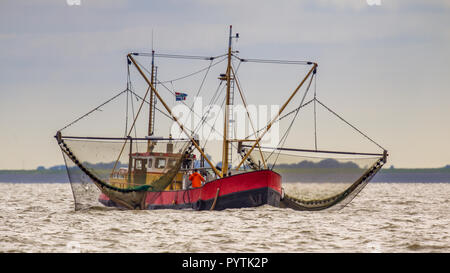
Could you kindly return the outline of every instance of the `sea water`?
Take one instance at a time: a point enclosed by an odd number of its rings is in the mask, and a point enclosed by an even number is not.
[[[450,252],[450,183],[370,183],[349,205],[338,211],[303,212],[266,206],[254,208],[213,211],[173,210],[136,211],[112,209],[101,206],[81,211],[74,211],[73,198],[69,183],[27,184],[0,183],[0,252],[239,252],[274,252],[278,253],[293,252]]]

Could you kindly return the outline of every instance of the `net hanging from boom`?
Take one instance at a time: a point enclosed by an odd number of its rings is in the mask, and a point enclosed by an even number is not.
[[[246,167],[257,169],[261,166],[262,159],[261,154],[266,158],[266,162],[272,170],[282,175],[283,183],[284,197],[281,202],[281,206],[298,210],[320,210],[332,208],[339,209],[347,205],[367,184],[386,162],[386,154],[377,154],[355,153],[328,151],[320,151],[284,148],[272,148],[262,147],[262,153],[258,151],[253,151],[247,160]],[[274,151],[278,152],[282,150],[277,157],[272,156]],[[251,146],[243,145],[242,149],[247,149]]]
[[[151,141],[151,151],[148,152],[149,140],[141,139],[134,139],[82,137],[70,137],[58,135],[57,139],[63,154],[75,202],[75,209],[77,210],[100,206],[99,197],[102,192],[107,197],[118,207],[133,209],[144,209],[146,192],[151,191],[162,191],[173,183],[178,177],[183,163],[190,148],[189,141],[181,140],[160,139]],[[148,175],[146,171],[154,171],[155,175]],[[125,152],[121,152],[123,146]]]
[[[280,123],[290,117],[284,133],[275,147],[259,147],[259,149],[252,149],[252,145],[241,144],[238,150],[243,160],[250,151],[243,168],[258,170],[263,168],[262,162],[270,169],[280,174],[283,181],[283,195],[280,206],[299,210],[309,210],[340,209],[347,205],[367,184],[382,167],[386,163],[387,152],[384,148],[317,99],[316,86],[316,73],[315,69],[308,81],[306,89],[299,99],[300,103],[297,108],[278,118],[274,123]],[[382,153],[355,152],[322,150],[318,150],[317,127],[317,106],[321,107],[340,121],[348,126],[383,151]],[[293,127],[294,122],[299,115],[300,110],[304,110],[307,105],[314,106],[313,110],[314,138],[314,149],[284,148],[287,138]],[[309,91],[314,81],[314,93],[312,99],[306,100]],[[261,131],[267,128],[262,128],[251,136],[257,135]],[[297,129],[297,131],[304,131],[304,129]]]

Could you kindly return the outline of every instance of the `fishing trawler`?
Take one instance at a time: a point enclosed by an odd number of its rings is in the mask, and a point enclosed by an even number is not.
[[[218,210],[268,205],[299,210],[319,210],[331,208],[338,204],[344,206],[354,198],[386,162],[387,151],[376,143],[383,151],[379,153],[367,153],[324,150],[314,149],[287,148],[280,145],[276,147],[263,147],[260,142],[273,125],[293,113],[297,116],[299,110],[310,104],[319,104],[334,113],[314,96],[310,102],[303,102],[317,72],[318,64],[314,62],[249,59],[240,58],[232,48],[233,40],[239,38],[239,34],[234,34],[230,25],[227,53],[216,57],[210,57],[162,54],[133,53],[127,54],[128,73],[132,65],[148,86],[147,90],[143,98],[131,91],[127,83],[127,89],[85,115],[59,130],[55,136],[63,154],[74,195],[76,210],[88,207],[98,202],[106,206],[134,209],[175,209]],[[220,83],[224,83],[224,116],[220,164],[215,164],[196,135],[196,131],[188,128],[173,112],[157,88],[161,83],[156,74],[155,58],[169,58],[200,59],[210,61],[208,69],[223,61],[227,61],[226,72],[219,75]],[[236,88],[247,110],[247,106],[237,76],[237,72],[232,63],[234,59],[240,62],[279,63],[309,66],[308,72],[269,122],[257,131],[253,127],[253,134],[242,139],[231,138],[233,121],[230,105],[234,104],[234,93]],[[345,179],[351,180],[344,189],[319,198],[305,199],[287,193],[282,186],[283,174],[277,171],[277,161],[281,152],[298,152],[363,156],[371,156],[370,164],[352,169],[345,165]],[[127,135],[121,137],[84,137],[63,135],[62,131],[117,97],[130,92],[141,99],[141,104],[130,128],[126,128]],[[156,101],[161,104],[166,116],[177,125],[185,138],[166,137],[154,137]],[[144,103],[149,105],[148,135],[140,138],[130,136]],[[298,108],[286,114],[286,108],[304,86],[307,86]],[[199,170],[205,181],[201,187],[191,187],[189,177],[194,170]],[[151,70],[147,69],[135,59],[140,56],[151,57]],[[185,100],[187,93],[173,92],[181,101]],[[275,162],[268,162],[273,153],[278,153]],[[232,160],[233,148],[240,158]],[[217,59],[221,60],[212,64]],[[320,170],[316,176],[320,176]]]

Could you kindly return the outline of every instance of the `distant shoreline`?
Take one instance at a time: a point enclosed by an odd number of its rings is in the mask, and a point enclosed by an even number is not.
[[[443,168],[433,168],[425,169],[427,168],[415,169],[383,169],[375,176],[371,182],[378,183],[450,183],[450,168],[445,167]],[[68,183],[69,181],[66,169],[52,170],[44,169],[46,170],[0,170],[0,183]]]
[[[69,183],[69,179],[66,170],[0,170],[0,183]]]

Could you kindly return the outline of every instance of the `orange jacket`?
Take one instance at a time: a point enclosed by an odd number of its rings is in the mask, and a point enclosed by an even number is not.
[[[206,180],[197,172],[193,172],[189,177],[189,180],[192,181],[192,187],[196,188],[197,187],[201,187],[201,182]]]

